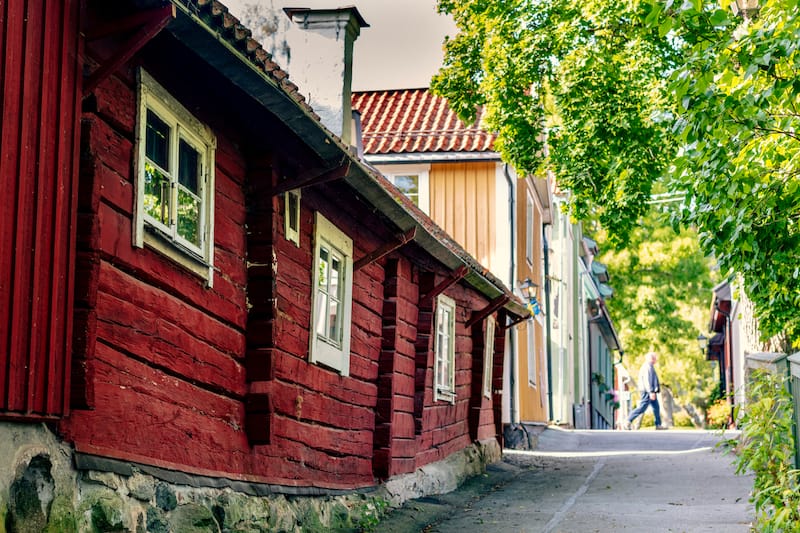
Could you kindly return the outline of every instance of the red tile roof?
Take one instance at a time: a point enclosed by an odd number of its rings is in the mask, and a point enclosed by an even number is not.
[[[358,92],[353,94],[352,107],[361,113],[362,133],[365,154],[413,153],[426,152],[493,152],[494,134],[482,130],[480,126],[484,114],[481,108],[473,125],[464,124],[449,107],[445,99],[433,94],[427,89],[405,89]]]

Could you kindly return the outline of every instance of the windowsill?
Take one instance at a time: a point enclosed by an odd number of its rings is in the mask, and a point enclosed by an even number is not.
[[[436,390],[435,401],[439,401],[446,402],[451,404],[455,404],[456,394],[449,391],[442,391]]]
[[[165,236],[155,227],[145,224],[143,235],[143,241],[145,246],[158,252],[166,257],[174,263],[188,270],[207,282],[208,286],[212,286],[212,266],[204,259],[200,255]]]

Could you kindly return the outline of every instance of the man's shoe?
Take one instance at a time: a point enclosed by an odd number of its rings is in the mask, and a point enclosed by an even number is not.
[[[627,430],[631,430],[632,428],[631,422],[627,421],[623,423],[623,429]]]
[[[658,430],[666,430],[670,429],[666,426],[660,425],[662,426],[656,426],[655,429]]]

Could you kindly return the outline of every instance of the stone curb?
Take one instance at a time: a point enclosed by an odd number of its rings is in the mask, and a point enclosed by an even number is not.
[[[442,521],[467,507],[473,502],[478,500],[490,492],[510,482],[523,472],[523,468],[501,461],[487,466],[485,473],[473,477],[466,481],[457,489],[448,493],[420,498],[407,501],[400,507],[393,510],[381,520],[375,530],[384,533],[407,533],[423,531],[427,527]]]

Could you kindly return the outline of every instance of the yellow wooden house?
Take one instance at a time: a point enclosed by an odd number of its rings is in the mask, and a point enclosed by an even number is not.
[[[359,92],[353,93],[352,106],[355,112],[355,128],[363,142],[358,148],[364,159],[387,177],[446,232],[494,275],[522,296],[522,288],[533,296],[531,318],[508,328],[503,395],[504,423],[547,423],[549,419],[545,308],[544,229],[550,222],[551,187],[548,179],[517,176],[493,148],[495,136],[481,128],[481,113],[474,124],[464,124],[447,106],[446,100],[434,95],[426,88]]]

